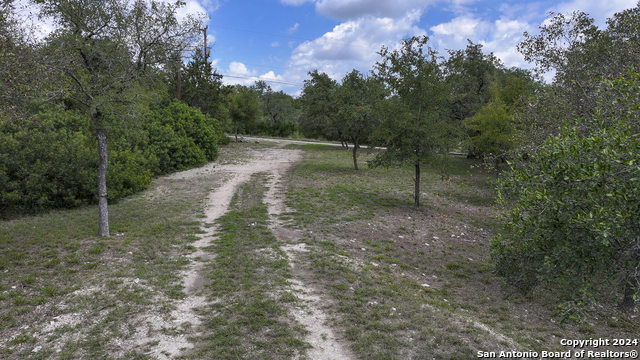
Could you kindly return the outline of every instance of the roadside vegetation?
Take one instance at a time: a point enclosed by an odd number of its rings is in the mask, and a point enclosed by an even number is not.
[[[111,213],[113,236],[107,240],[97,235],[96,209],[89,206],[3,221],[0,225],[0,356],[4,359],[97,358],[108,355],[113,358],[151,358],[143,355],[150,350],[144,343],[145,338],[160,334],[185,333],[185,329],[169,320],[175,301],[186,297],[180,272],[190,263],[186,256],[194,250],[192,245],[201,231],[198,215],[202,212],[202,203],[212,188],[224,181],[224,174],[208,174],[188,179],[159,178],[153,181],[149,190],[129,197],[112,206]],[[241,161],[241,149],[225,148],[222,152],[226,161]],[[225,150],[230,151],[230,157],[225,156]]]
[[[305,161],[290,172],[287,202],[294,211],[288,214],[305,236],[301,240],[311,249],[304,261],[311,279],[329,295],[328,310],[333,318],[332,324],[342,330],[360,357],[368,359],[401,359],[412,358],[465,359],[475,356],[477,351],[523,350],[567,351],[558,343],[561,338],[598,338],[635,337],[640,321],[635,313],[623,315],[612,304],[590,307],[578,319],[555,304],[556,288],[544,286],[526,295],[513,290],[495,271],[495,266],[491,261],[491,240],[501,229],[497,217],[499,213],[494,207],[493,170],[486,170],[481,161],[454,155],[448,160],[444,179],[439,170],[429,167],[425,171],[423,191],[424,206],[414,210],[412,187],[406,184],[413,171],[410,167],[389,169],[362,169],[358,172],[353,171],[349,152],[335,148],[302,144],[306,154]],[[363,150],[363,157],[372,161],[376,151]]]
[[[342,146],[286,145],[304,151],[305,159],[287,174],[286,201],[292,212],[281,216],[311,249],[300,257],[305,279],[324,290],[333,325],[361,358],[467,358],[476,351],[566,349],[558,345],[558,338],[633,338],[638,332],[638,297],[640,293],[640,65],[640,4],[612,16],[601,29],[586,13],[551,14],[534,35],[526,33],[518,49],[537,69],[507,68],[496,56],[470,41],[464,49],[435,50],[424,35],[383,46],[370,72],[350,71],[340,81],[319,70],[312,70],[297,99],[260,81],[251,86],[225,86],[211,63],[208,47],[198,43],[204,19],[202,15],[176,16],[184,2],[98,0],[87,4],[69,0],[32,0],[33,14],[51,18],[57,29],[42,39],[34,39],[29,21],[20,21],[16,0],[0,1],[0,358],[153,358],[158,334],[177,340],[186,357],[283,358],[306,356],[305,330],[286,311],[299,300],[286,289],[292,280],[291,264],[269,228],[267,208],[263,202],[265,174],[254,176],[233,199],[230,212],[214,224],[202,224],[203,201],[213,188],[224,183],[224,174],[213,171],[216,165],[244,162],[274,144],[230,144],[230,133],[312,138],[340,142]],[[206,268],[208,305],[199,309],[204,325],[172,322],[177,300],[188,298],[179,273],[191,264],[196,236],[214,225],[221,236],[208,250],[213,260]],[[192,177],[180,180],[170,174],[206,165]],[[555,72],[552,83],[542,81],[542,72]]]

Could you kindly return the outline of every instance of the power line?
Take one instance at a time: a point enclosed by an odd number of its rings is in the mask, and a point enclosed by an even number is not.
[[[272,66],[266,65],[251,64],[247,63],[242,63],[242,64],[250,66],[264,67],[269,68],[287,70],[292,70],[291,68],[279,67]],[[233,62],[240,62],[235,60],[234,61],[224,60],[218,59],[218,62],[230,63]]]
[[[225,77],[250,80],[259,81],[263,81],[267,82],[293,86],[304,86],[303,84],[290,82],[279,80],[274,80],[268,79],[258,78],[254,76],[250,77],[246,77],[230,75],[226,74],[220,74],[224,77]]]
[[[313,39],[304,38],[289,36],[281,35],[268,33],[249,30],[240,29],[220,26],[211,25],[211,27],[244,32],[273,36],[292,39],[308,41],[318,41],[324,44],[330,44],[351,47],[363,48],[366,49],[379,50],[378,48],[374,48],[365,46],[355,45],[342,43]]]

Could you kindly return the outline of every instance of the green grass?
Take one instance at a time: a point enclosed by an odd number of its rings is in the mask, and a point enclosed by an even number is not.
[[[304,340],[305,331],[287,312],[285,306],[299,300],[286,290],[291,274],[287,258],[267,226],[268,215],[266,206],[261,201],[265,188],[265,174],[257,174],[241,187],[233,198],[229,210],[218,222],[220,227],[219,240],[210,248],[216,255],[215,260],[206,272],[210,282],[206,289],[214,305],[201,311],[206,320],[202,328],[210,330],[208,334],[198,339],[196,349],[188,357],[196,359],[210,358],[223,359],[271,359],[290,358],[302,354],[309,345]]]
[[[304,341],[306,333],[288,311],[305,305],[290,290],[293,274],[287,258],[268,226],[269,216],[263,202],[266,174],[257,174],[239,189],[228,212],[216,222],[219,238],[206,249],[214,255],[202,274],[208,279],[201,292],[211,303],[197,310],[203,321],[200,327],[187,323],[154,329],[144,321],[151,314],[168,321],[176,303],[187,295],[178,274],[192,262],[187,256],[197,250],[194,243],[211,224],[203,224],[203,201],[214,186],[222,182],[222,174],[208,173],[188,180],[165,178],[155,180],[149,190],[110,206],[111,238],[97,238],[97,210],[91,206],[0,222],[0,359],[76,359],[80,358],[151,359],[158,342],[143,343],[123,351],[117,343],[130,341],[139,333],[188,337],[196,347],[182,354],[181,359],[304,359],[309,344]],[[321,307],[328,315],[329,323],[359,359],[469,359],[478,351],[521,350],[567,351],[557,343],[559,338],[637,338],[639,318],[620,314],[608,304],[592,309],[585,321],[561,323],[554,315],[558,311],[549,300],[553,290],[543,288],[529,296],[520,296],[493,275],[488,242],[498,227],[491,183],[496,174],[486,172],[473,160],[453,156],[445,165],[447,176],[427,166],[422,174],[422,209],[413,209],[412,168],[369,169],[366,165],[376,151],[359,150],[360,171],[353,171],[351,153],[340,148],[317,145],[289,145],[305,152],[305,161],[293,167],[286,177],[286,201],[292,212],[278,216],[303,234],[308,251],[296,258],[296,268],[324,295]],[[221,150],[221,163],[245,163],[253,153],[273,144],[231,144]]]
[[[359,172],[353,170],[350,152],[339,148],[305,144],[305,161],[291,169],[288,181],[287,205],[294,210],[289,214],[297,227],[306,231],[307,255],[303,265],[314,274],[316,283],[323,286],[332,306],[328,310],[359,358],[376,359],[432,358],[443,359],[466,359],[474,357],[477,351],[522,350],[563,350],[554,336],[584,338],[585,334],[595,337],[632,336],[631,331],[614,328],[617,322],[601,320],[610,318],[611,309],[598,313],[600,326],[581,326],[577,324],[560,324],[545,303],[545,298],[553,294],[544,291],[528,299],[514,297],[513,292],[492,274],[492,265],[489,260],[489,239],[499,226],[493,206],[492,183],[496,174],[484,170],[478,161],[452,155],[443,165],[445,176],[436,169],[425,167],[422,174],[421,193],[421,209],[413,210],[413,168],[369,169],[364,164]],[[362,150],[359,161],[362,165],[376,154]],[[480,324],[488,325],[492,332],[482,329]],[[495,334],[507,337],[514,345]],[[639,321],[624,317],[637,325]]]
[[[138,324],[133,322],[137,315],[148,312],[166,314],[172,309],[172,300],[184,297],[179,271],[186,266],[185,256],[192,251],[187,248],[192,235],[200,231],[198,221],[194,221],[194,215],[201,213],[202,203],[218,175],[209,175],[188,180],[157,179],[148,191],[129,197],[116,204],[109,205],[111,238],[97,238],[97,208],[85,207],[72,210],[51,211],[45,214],[0,222],[0,355],[1,359],[23,359],[27,353],[35,358],[54,353],[62,359],[89,358],[104,358],[119,353],[114,339],[126,340],[132,337]],[[43,347],[38,353],[31,353],[33,346],[32,342],[15,339],[41,338],[44,326],[60,317],[70,316],[78,322],[57,327],[54,333],[61,329],[68,330],[38,345]],[[244,153],[240,152],[233,158],[240,159]],[[22,329],[25,323],[30,325],[28,329]]]

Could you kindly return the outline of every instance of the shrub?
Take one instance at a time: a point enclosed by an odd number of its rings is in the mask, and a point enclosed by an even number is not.
[[[511,198],[514,207],[506,214],[503,233],[492,240],[492,255],[498,273],[524,292],[532,291],[540,282],[556,285],[565,291],[570,300],[580,303],[597,300],[598,294],[610,293],[611,281],[625,289],[621,308],[629,310],[640,287],[640,205],[637,200],[640,195],[640,168],[637,163],[640,156],[640,138],[631,132],[629,122],[618,121],[608,128],[604,122],[582,122],[575,127],[565,126],[559,136],[547,139],[529,163],[504,173],[498,184],[499,199],[505,204]]]
[[[222,136],[217,120],[207,117],[197,109],[180,102],[172,102],[169,106],[152,111],[145,123],[145,127],[149,135],[149,149],[158,158],[158,174],[184,170],[217,159],[218,151],[217,146]]]
[[[64,110],[56,107],[44,107],[32,116],[13,121],[4,121],[0,123],[0,216],[4,217],[21,213],[34,213],[53,208],[70,208],[85,204],[97,202],[97,186],[96,182],[98,157],[96,141],[89,132],[89,118],[80,112]],[[110,146],[109,153],[108,188],[110,201],[116,201],[124,196],[146,188],[150,184],[151,167],[156,159],[152,156],[145,156],[139,149],[125,149],[122,144],[115,144],[121,146]]]

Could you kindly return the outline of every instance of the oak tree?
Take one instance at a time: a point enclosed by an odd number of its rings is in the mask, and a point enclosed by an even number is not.
[[[338,105],[337,124],[346,138],[352,142],[353,161],[355,170],[358,170],[357,155],[357,151],[363,141],[367,140],[379,123],[380,118],[377,112],[377,108],[389,93],[387,89],[383,83],[374,77],[367,77],[355,69],[342,78],[342,83],[338,89]]]
[[[42,62],[52,69],[65,76],[70,87],[68,97],[81,106],[90,114],[92,124],[98,143],[99,158],[98,177],[99,217],[99,236],[109,236],[106,177],[107,173],[107,137],[111,128],[137,118],[138,104],[147,93],[143,88],[154,85],[151,81],[159,70],[159,65],[167,61],[167,56],[184,50],[199,36],[203,16],[189,14],[180,22],[175,12],[186,4],[181,1],[166,3],[161,1],[95,0],[33,0],[41,9],[41,17],[53,18],[56,28],[46,39],[48,49]]]
[[[403,40],[398,50],[392,50],[383,46],[379,53],[382,57],[381,61],[375,64],[374,75],[391,89],[393,98],[386,102],[386,106],[381,112],[383,120],[375,135],[377,145],[383,146],[387,149],[375,157],[372,166],[390,166],[403,163],[411,164],[415,170],[415,179],[414,206],[418,209],[420,202],[420,183],[421,165],[430,163],[446,152],[456,131],[454,126],[446,118],[446,106],[449,90],[445,82],[437,51],[427,45],[429,38],[424,36]]]

